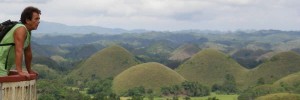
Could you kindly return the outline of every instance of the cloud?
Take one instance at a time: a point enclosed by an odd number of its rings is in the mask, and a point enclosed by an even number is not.
[[[0,9],[7,9],[0,12],[0,20],[11,18],[18,19],[21,12],[28,5],[36,6],[42,10],[42,20],[56,22],[71,25],[94,25],[114,28],[137,29],[169,30],[192,29],[208,29],[225,30],[248,29],[273,29],[296,30],[300,29],[299,24],[300,26],[300,6],[299,8],[300,1],[294,0],[87,0],[89,1],[83,0],[1,0]]]

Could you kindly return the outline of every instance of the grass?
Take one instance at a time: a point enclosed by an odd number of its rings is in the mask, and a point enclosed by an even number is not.
[[[236,81],[237,87],[242,90],[250,86],[255,86],[257,82],[261,77],[265,83],[272,83],[279,79],[280,79],[290,74],[295,73],[300,71],[300,67],[298,67],[300,64],[300,55],[294,52],[284,52],[277,54],[270,59],[261,64],[257,67],[253,69],[246,69],[240,65],[234,60],[227,55],[223,53],[213,49],[204,49],[182,64],[176,70],[180,74],[186,79],[190,81],[196,81],[208,86],[212,86],[214,84],[222,84],[226,74],[230,74],[234,76]]]
[[[174,69],[185,78],[190,81],[195,81],[199,82],[204,85],[208,86],[212,86],[214,84],[222,84],[226,74],[229,74],[234,76],[237,82],[237,85],[242,85],[242,83],[244,76],[247,72],[247,68],[244,68],[231,58],[227,55],[219,51],[212,49],[203,49],[188,60],[181,64],[178,69]]]
[[[114,45],[101,50],[94,54],[90,57],[77,69],[76,69],[69,74],[69,78],[70,77],[76,80],[83,80],[91,78],[91,77],[104,79],[110,77],[114,77],[123,71],[130,67],[135,65],[139,63],[129,51],[120,46]]]
[[[220,95],[215,93],[211,93],[211,94],[210,96],[200,97],[191,97],[191,100],[206,100],[210,97],[213,98],[211,97],[215,97],[220,100],[239,100],[237,99],[239,95],[236,94],[232,95]],[[172,100],[172,97],[155,97],[154,100],[165,100],[170,99]],[[126,100],[130,99],[130,97],[121,97],[121,100]],[[185,100],[184,98],[186,97],[179,97],[179,100]],[[143,99],[145,100],[151,100],[147,98],[147,97],[145,98]]]
[[[300,95],[299,94],[287,93],[273,93],[275,94],[270,94],[263,96],[257,98],[256,100],[299,100],[300,99]]]
[[[145,63],[134,66],[124,71],[114,78],[113,84],[112,88],[115,93],[116,91],[116,94],[121,94],[121,93],[126,91],[131,88],[142,86],[146,89],[152,89],[154,93],[155,94],[160,92],[160,88],[165,86],[169,86],[179,84],[185,80],[183,77],[173,70],[161,64],[153,62],[148,62],[150,63]]]

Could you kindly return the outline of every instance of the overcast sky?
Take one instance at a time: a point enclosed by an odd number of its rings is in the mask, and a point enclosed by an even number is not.
[[[300,0],[0,0],[0,22],[4,21],[8,19],[19,20],[20,14],[25,7],[30,6],[38,7],[42,11],[41,20],[51,22],[56,22],[68,25],[76,26],[85,25],[92,25],[110,28],[137,29],[157,30],[164,31],[168,30],[172,31],[177,30],[195,29],[206,30],[244,30],[253,29],[257,30],[264,29],[295,30],[300,30]]]

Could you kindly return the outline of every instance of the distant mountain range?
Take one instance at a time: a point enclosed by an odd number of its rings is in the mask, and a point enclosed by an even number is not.
[[[58,35],[67,34],[65,35],[74,34],[88,34],[92,33],[103,34],[117,34],[131,32],[132,34],[132,32],[136,33],[145,32],[147,31],[142,29],[132,30],[128,30],[117,28],[106,28],[98,26],[80,26],[82,25],[74,26],[69,26],[64,24],[52,22],[41,21],[41,22],[37,30],[32,32],[34,33],[38,33],[47,34]]]

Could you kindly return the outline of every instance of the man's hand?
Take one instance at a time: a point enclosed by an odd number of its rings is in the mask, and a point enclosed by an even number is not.
[[[31,76],[29,74],[22,72],[18,72],[19,75],[23,77],[29,78]]]
[[[38,76],[38,73],[33,71],[34,70],[29,70],[28,73],[31,74],[36,74],[34,75]]]

